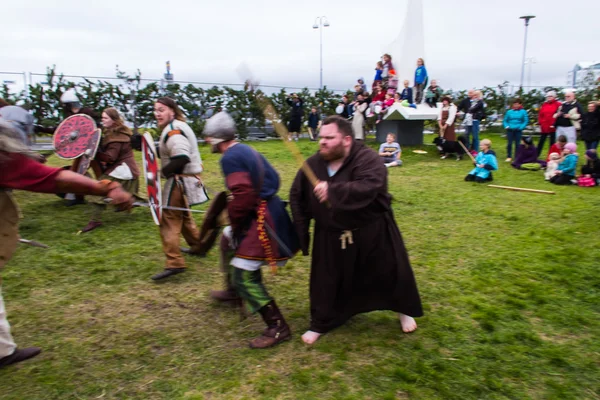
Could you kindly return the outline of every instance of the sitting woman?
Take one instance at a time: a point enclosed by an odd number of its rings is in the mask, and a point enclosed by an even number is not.
[[[138,178],[140,174],[139,169],[135,161],[131,141],[132,131],[124,123],[118,111],[114,108],[106,108],[102,114],[102,130],[103,136],[98,150],[94,159],[102,166],[102,175],[97,179],[115,181],[120,183],[124,190],[132,194],[137,195],[139,188],[139,183]],[[103,198],[93,198],[90,202],[93,208],[92,216],[87,226],[82,229],[82,232],[88,232],[102,225],[101,219],[101,215],[106,206]]]
[[[594,179],[597,186],[600,179],[600,159],[598,158],[597,151],[593,149],[586,150],[585,156],[586,160],[586,164],[581,167],[581,174],[586,177],[590,177]]]
[[[488,139],[483,139],[480,143],[480,151],[474,161],[475,168],[465,177],[465,181],[474,181],[478,183],[482,183],[493,180],[492,172],[498,169],[497,159],[495,153],[491,148],[491,141]]]
[[[561,161],[558,166],[554,176],[550,180],[550,182],[555,184],[562,185],[568,185],[572,184],[572,180],[575,178],[577,162],[578,162],[577,147],[575,143],[568,143],[564,145],[563,153],[563,157]]]
[[[546,162],[542,160],[538,160],[537,155],[537,150],[535,146],[531,137],[529,136],[521,138],[521,144],[518,149],[516,153],[516,159],[510,164],[517,169],[538,170],[546,166]]]

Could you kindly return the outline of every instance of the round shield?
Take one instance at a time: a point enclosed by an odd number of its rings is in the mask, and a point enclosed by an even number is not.
[[[338,105],[335,110],[337,114],[342,114],[344,110],[344,106],[342,105]]]
[[[156,225],[160,225],[162,210],[162,201],[160,181],[160,171],[158,165],[158,158],[153,137],[146,131],[142,137],[142,162],[147,189],[148,201],[153,218]]]
[[[58,126],[54,134],[53,141],[53,146],[56,153],[60,158],[67,159],[74,159],[79,157],[89,149],[88,144],[96,132],[97,127],[95,121],[90,117],[84,114],[78,114],[67,118]]]

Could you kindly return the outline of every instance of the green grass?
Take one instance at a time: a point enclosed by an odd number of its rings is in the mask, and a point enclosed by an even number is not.
[[[89,208],[82,206],[67,209],[56,196],[17,192],[25,218],[21,221],[21,236],[49,244],[50,250],[21,246],[2,274],[2,287],[16,341],[22,346],[40,345],[45,350],[37,359],[0,371],[0,398],[5,399],[403,399],[600,399],[600,253],[598,249],[600,192],[598,188],[558,187],[544,181],[542,172],[516,171],[504,163],[504,140],[492,137],[502,167],[495,175],[495,184],[553,190],[556,196],[506,191],[462,181],[472,165],[469,161],[440,160],[433,146],[421,146],[430,153],[421,156],[404,148],[405,167],[389,169],[389,188],[394,197],[393,207],[415,271],[425,311],[415,334],[402,335],[397,317],[391,312],[376,312],[356,317],[309,348],[299,341],[309,322],[308,278],[309,258],[297,257],[275,276],[265,273],[266,282],[292,327],[294,340],[265,351],[249,350],[246,342],[264,328],[257,315],[240,321],[237,311],[211,303],[207,293],[222,283],[215,250],[205,259],[187,258],[190,271],[160,285],[148,279],[164,265],[159,235],[147,209],[137,209],[130,215],[106,211],[103,228],[80,236],[75,233],[87,223]],[[285,199],[297,168],[281,142],[252,143],[275,165],[282,178],[281,196]],[[217,157],[201,146],[206,170],[205,179],[211,190],[221,190],[223,183]],[[307,156],[316,150],[315,143],[300,141],[302,152]],[[61,165],[54,156],[50,164]]]

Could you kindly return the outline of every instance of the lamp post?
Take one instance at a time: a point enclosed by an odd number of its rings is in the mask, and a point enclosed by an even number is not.
[[[520,19],[523,19],[525,23],[525,29],[524,44],[523,55],[521,72],[520,87],[521,92],[523,88],[523,84],[525,69],[526,53],[527,41],[527,37],[529,22],[532,19],[536,17],[532,15],[524,15],[526,16],[521,16]]]
[[[537,63],[535,57],[528,57],[525,62],[527,64],[528,64],[528,87],[531,87],[532,81],[531,79],[532,75],[532,68],[533,64]]]
[[[320,31],[320,83],[319,88],[322,89],[323,87],[323,62],[322,64],[323,59],[322,36],[323,28],[325,27],[329,27],[330,25],[326,16],[320,16],[322,17],[317,17],[314,24],[313,25],[313,29],[319,29]]]

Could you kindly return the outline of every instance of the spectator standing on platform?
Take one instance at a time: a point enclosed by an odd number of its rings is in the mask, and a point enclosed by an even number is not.
[[[556,130],[555,123],[556,119],[554,116],[557,112],[561,104],[556,98],[556,91],[550,91],[546,93],[546,100],[540,108],[538,116],[538,123],[540,127],[541,133],[537,148],[538,156],[539,157],[543,149],[544,143],[548,137],[550,141],[549,146],[552,146],[556,140]]]
[[[415,76],[414,80],[415,86],[415,103],[418,104],[422,103],[424,89],[427,84],[428,77],[423,58],[417,58],[417,67],[415,71]]]
[[[432,80],[430,85],[427,90],[425,96],[425,101],[430,107],[435,108],[437,107],[437,102],[442,98],[443,92],[442,88],[439,87],[436,80]]]
[[[372,87],[373,89],[382,83],[383,63],[382,61],[378,61],[376,65],[375,72],[376,70],[375,75]]]
[[[392,59],[391,55],[390,55],[386,53],[382,56],[383,64],[382,76],[381,74],[384,89],[388,89],[388,83],[390,76],[389,71],[393,69]]]
[[[556,135],[566,135],[568,143],[576,143],[577,131],[580,127],[580,121],[583,110],[581,106],[577,101],[575,97],[575,93],[572,91],[567,91],[565,94],[565,102],[561,104],[554,116],[556,119],[555,125],[556,127]]]
[[[401,93],[400,96],[400,100],[407,100],[411,105],[413,102],[413,89],[409,87],[409,81],[405,79],[404,84],[404,88]]]

